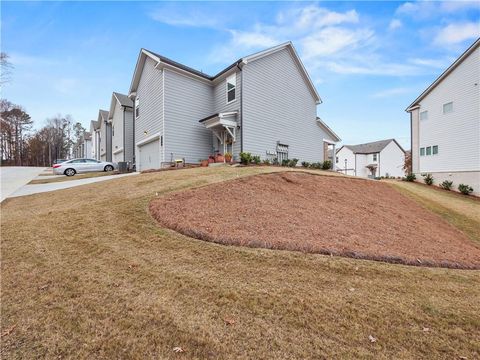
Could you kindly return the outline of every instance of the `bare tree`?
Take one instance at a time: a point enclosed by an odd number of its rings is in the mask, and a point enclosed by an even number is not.
[[[8,54],[4,52],[0,52],[0,85],[2,85],[11,81],[11,71],[13,67],[9,60],[9,56]]]

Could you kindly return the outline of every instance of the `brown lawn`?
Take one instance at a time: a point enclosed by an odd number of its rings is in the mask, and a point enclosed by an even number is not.
[[[167,196],[153,201],[150,206],[153,216],[164,226],[186,235],[219,243],[337,255],[415,265],[429,265],[459,268],[480,268],[480,246],[476,246],[465,234],[388,185],[380,182],[339,177],[318,176],[301,172],[286,172],[245,178]]]
[[[236,359],[460,359],[477,357],[480,331],[480,271],[418,267],[306,253],[220,245],[190,238],[171,230],[160,228],[148,212],[149,204],[154,197],[216,183],[221,190],[227,186],[224,181],[284,169],[268,167],[204,168],[139,175],[52,192],[5,200],[1,205],[1,339],[0,358],[5,359]],[[463,198],[450,200],[446,205],[462,202]],[[186,352],[174,353],[174,347],[181,347]],[[369,335],[377,338],[376,342],[370,342]]]

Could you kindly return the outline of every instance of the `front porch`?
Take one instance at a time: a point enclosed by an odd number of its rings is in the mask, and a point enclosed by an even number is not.
[[[213,151],[214,155],[220,154],[222,155],[229,154],[236,159],[239,155],[238,147],[234,146],[237,144],[239,129],[239,125],[237,121],[238,112],[230,112],[218,113],[210,116],[199,121],[201,123],[213,133]]]

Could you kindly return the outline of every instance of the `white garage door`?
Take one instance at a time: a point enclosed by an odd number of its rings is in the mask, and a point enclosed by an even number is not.
[[[113,162],[117,162],[116,163],[124,161],[123,151],[120,152],[115,154],[113,154]]]
[[[160,151],[159,142],[160,141],[156,140],[143,145],[139,147],[139,170],[141,171],[149,169],[156,169],[160,168]]]

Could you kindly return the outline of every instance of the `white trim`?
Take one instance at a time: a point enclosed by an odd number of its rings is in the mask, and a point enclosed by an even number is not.
[[[323,120],[319,117],[317,115],[316,119],[317,123],[334,139],[332,140],[338,142],[342,140],[341,139]],[[332,141],[331,139],[330,141]],[[324,140],[325,142],[325,139]]]
[[[123,152],[123,147],[121,148],[116,150],[112,153],[115,155],[119,153]]]
[[[179,68],[167,63],[161,61],[155,65],[155,69],[160,70],[168,69],[181,75],[189,77],[199,81],[201,81],[207,84],[212,85],[212,81],[210,80],[185,70]]]
[[[136,142],[136,146],[141,146],[153,141],[154,141],[160,138],[161,134],[162,133],[157,133],[155,134],[150,136],[138,142]]]
[[[163,164],[165,161],[165,80],[165,71],[163,71],[162,74],[162,119],[163,117],[162,129],[163,143],[159,144],[162,152],[161,156]]]
[[[225,86],[226,94],[225,92],[226,99],[226,103],[227,105],[236,101],[237,99],[236,93],[237,85],[236,86],[237,80],[237,73],[235,72],[227,77],[226,76],[225,82]],[[228,98],[229,88],[228,90],[229,79],[234,79],[234,88],[232,89],[234,92],[234,96],[235,96],[233,100],[229,101]]]

